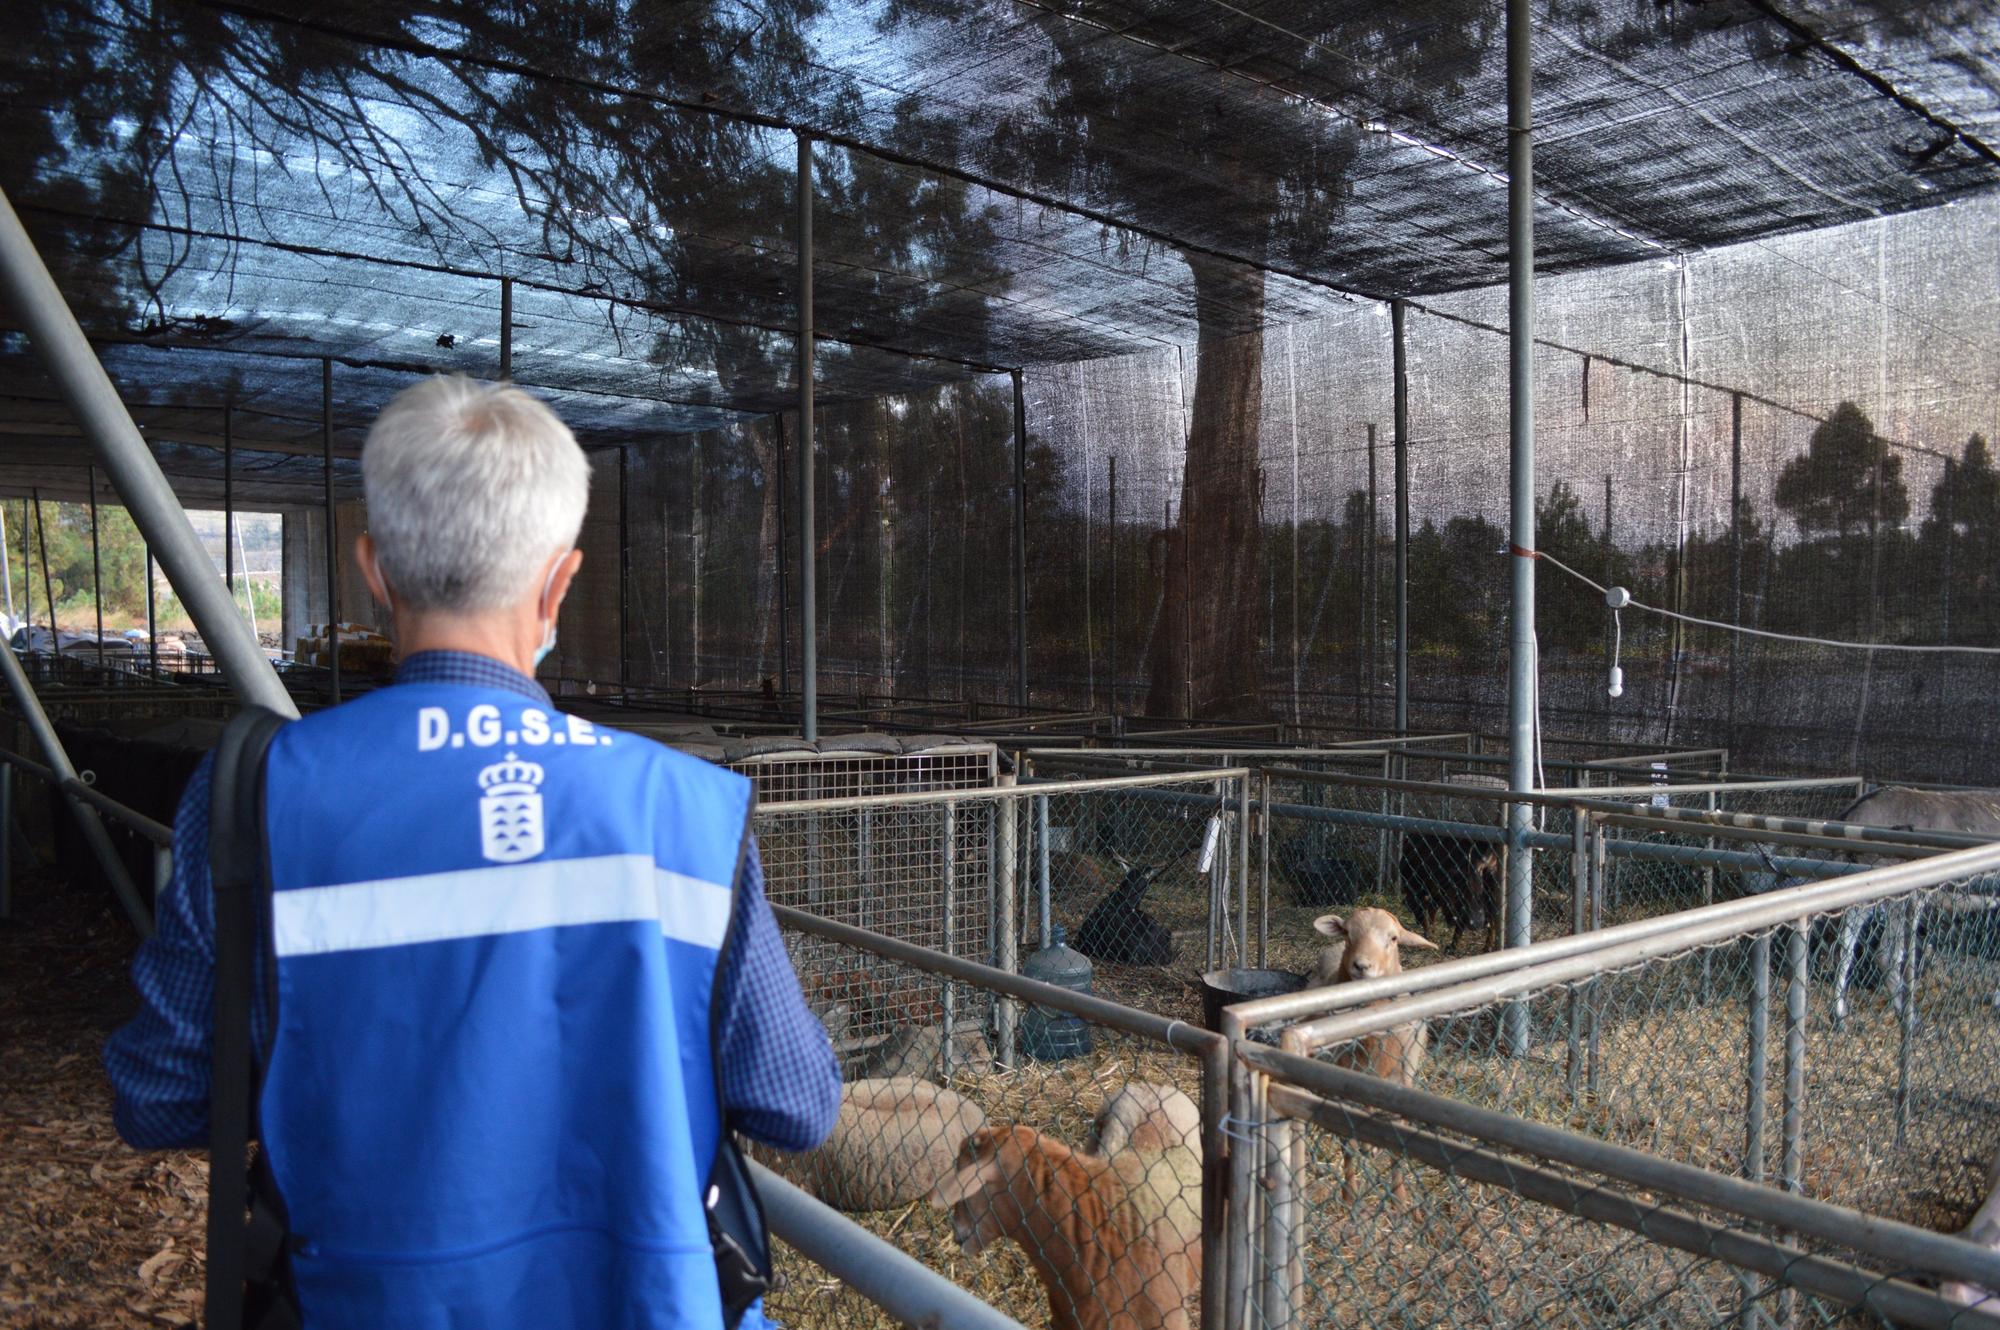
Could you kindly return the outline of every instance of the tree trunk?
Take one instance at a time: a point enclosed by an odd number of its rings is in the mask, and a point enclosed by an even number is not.
[[[1259,689],[1258,620],[1262,576],[1257,487],[1258,427],[1261,415],[1263,340],[1261,333],[1226,337],[1202,331],[1178,523],[1166,533],[1164,610],[1153,661],[1147,711],[1154,716],[1191,716],[1197,719],[1260,719],[1265,713]],[[1229,310],[1254,322],[1264,301],[1264,274],[1190,254],[1198,311]]]

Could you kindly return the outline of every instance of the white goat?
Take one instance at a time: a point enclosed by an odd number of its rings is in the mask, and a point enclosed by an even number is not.
[[[1903,831],[1940,831],[2000,837],[2000,791],[1930,791],[1890,785],[1861,798],[1841,814],[1837,821]],[[1898,901],[1885,911],[1883,902],[1855,907],[1841,915],[1833,1010],[1834,1025],[1839,1028],[1849,1015],[1848,994],[1858,947],[1869,924],[1879,916],[1881,920],[1873,959],[1878,972],[1886,976],[1893,1010],[1900,1015],[1906,1000],[1904,971],[1911,966],[1918,939],[1913,936],[1921,902],[1907,914]],[[1858,863],[1886,862],[1866,855],[1856,855]]]
[[[2000,1253],[2000,1156],[1996,1158],[1987,1178],[1988,1196],[1961,1235],[1967,1240]],[[2000,1313],[2000,1305],[1990,1301],[2000,1297],[2000,1291],[1958,1281],[1945,1281],[1939,1291],[1947,1299],[1969,1307],[1984,1304],[1983,1310]]]
[[[1324,948],[1313,978],[1315,988],[1402,973],[1400,945],[1436,951],[1437,944],[1405,927],[1390,911],[1370,907],[1354,911],[1345,918],[1331,914],[1320,916],[1313,925],[1322,934],[1343,939],[1344,946]],[[1335,1064],[1413,1087],[1427,1051],[1428,1024],[1420,1021],[1372,1034],[1339,1051]],[[1353,1199],[1354,1158],[1350,1150],[1345,1150],[1344,1198]],[[1393,1190],[1398,1201],[1407,1201],[1406,1186],[1398,1170]]]

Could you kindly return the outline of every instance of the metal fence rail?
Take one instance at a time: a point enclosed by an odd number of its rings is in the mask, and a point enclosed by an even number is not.
[[[1231,1171],[1239,1196],[1264,1203],[1231,1242],[1262,1280],[1242,1289],[1263,1324],[1507,1324],[1553,1298],[1565,1299],[1566,1323],[1588,1326],[1833,1322],[1857,1304],[1898,1325],[1982,1324],[1924,1287],[1946,1276],[2000,1288],[2000,1256],[1949,1237],[1978,1202],[2000,1135],[2000,846],[1986,846],[1526,949],[1443,966],[1399,999],[1358,991],[1343,1009],[1285,1030],[1286,1060],[1238,1046],[1250,1069],[1233,1089],[1236,1112],[1255,1125],[1258,1153]],[[1429,1046],[1414,1090],[1334,1067],[1389,1030],[1428,1026]],[[1233,1008],[1226,1027],[1233,1035],[1281,1002]],[[1324,1216],[1372,1227],[1364,1252]],[[1504,1033],[1517,1022],[1531,1037],[1522,1051]],[[1349,1150],[1362,1165],[1343,1183]]]

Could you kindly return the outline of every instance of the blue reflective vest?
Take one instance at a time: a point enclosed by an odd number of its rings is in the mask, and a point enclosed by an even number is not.
[[[260,1107],[263,1138],[291,1220],[297,1289],[306,1326],[473,1330],[484,1327],[719,1327],[721,1307],[701,1197],[720,1131],[710,1005],[752,801],[744,779],[642,739],[560,715],[506,690],[423,684],[392,687],[284,728],[266,768],[277,1023]]]

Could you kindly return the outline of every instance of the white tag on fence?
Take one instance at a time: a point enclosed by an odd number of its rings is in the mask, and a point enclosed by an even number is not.
[[[1207,824],[1198,871],[1204,873],[1211,871],[1221,830],[1221,816],[1217,814],[1211,816]]]

